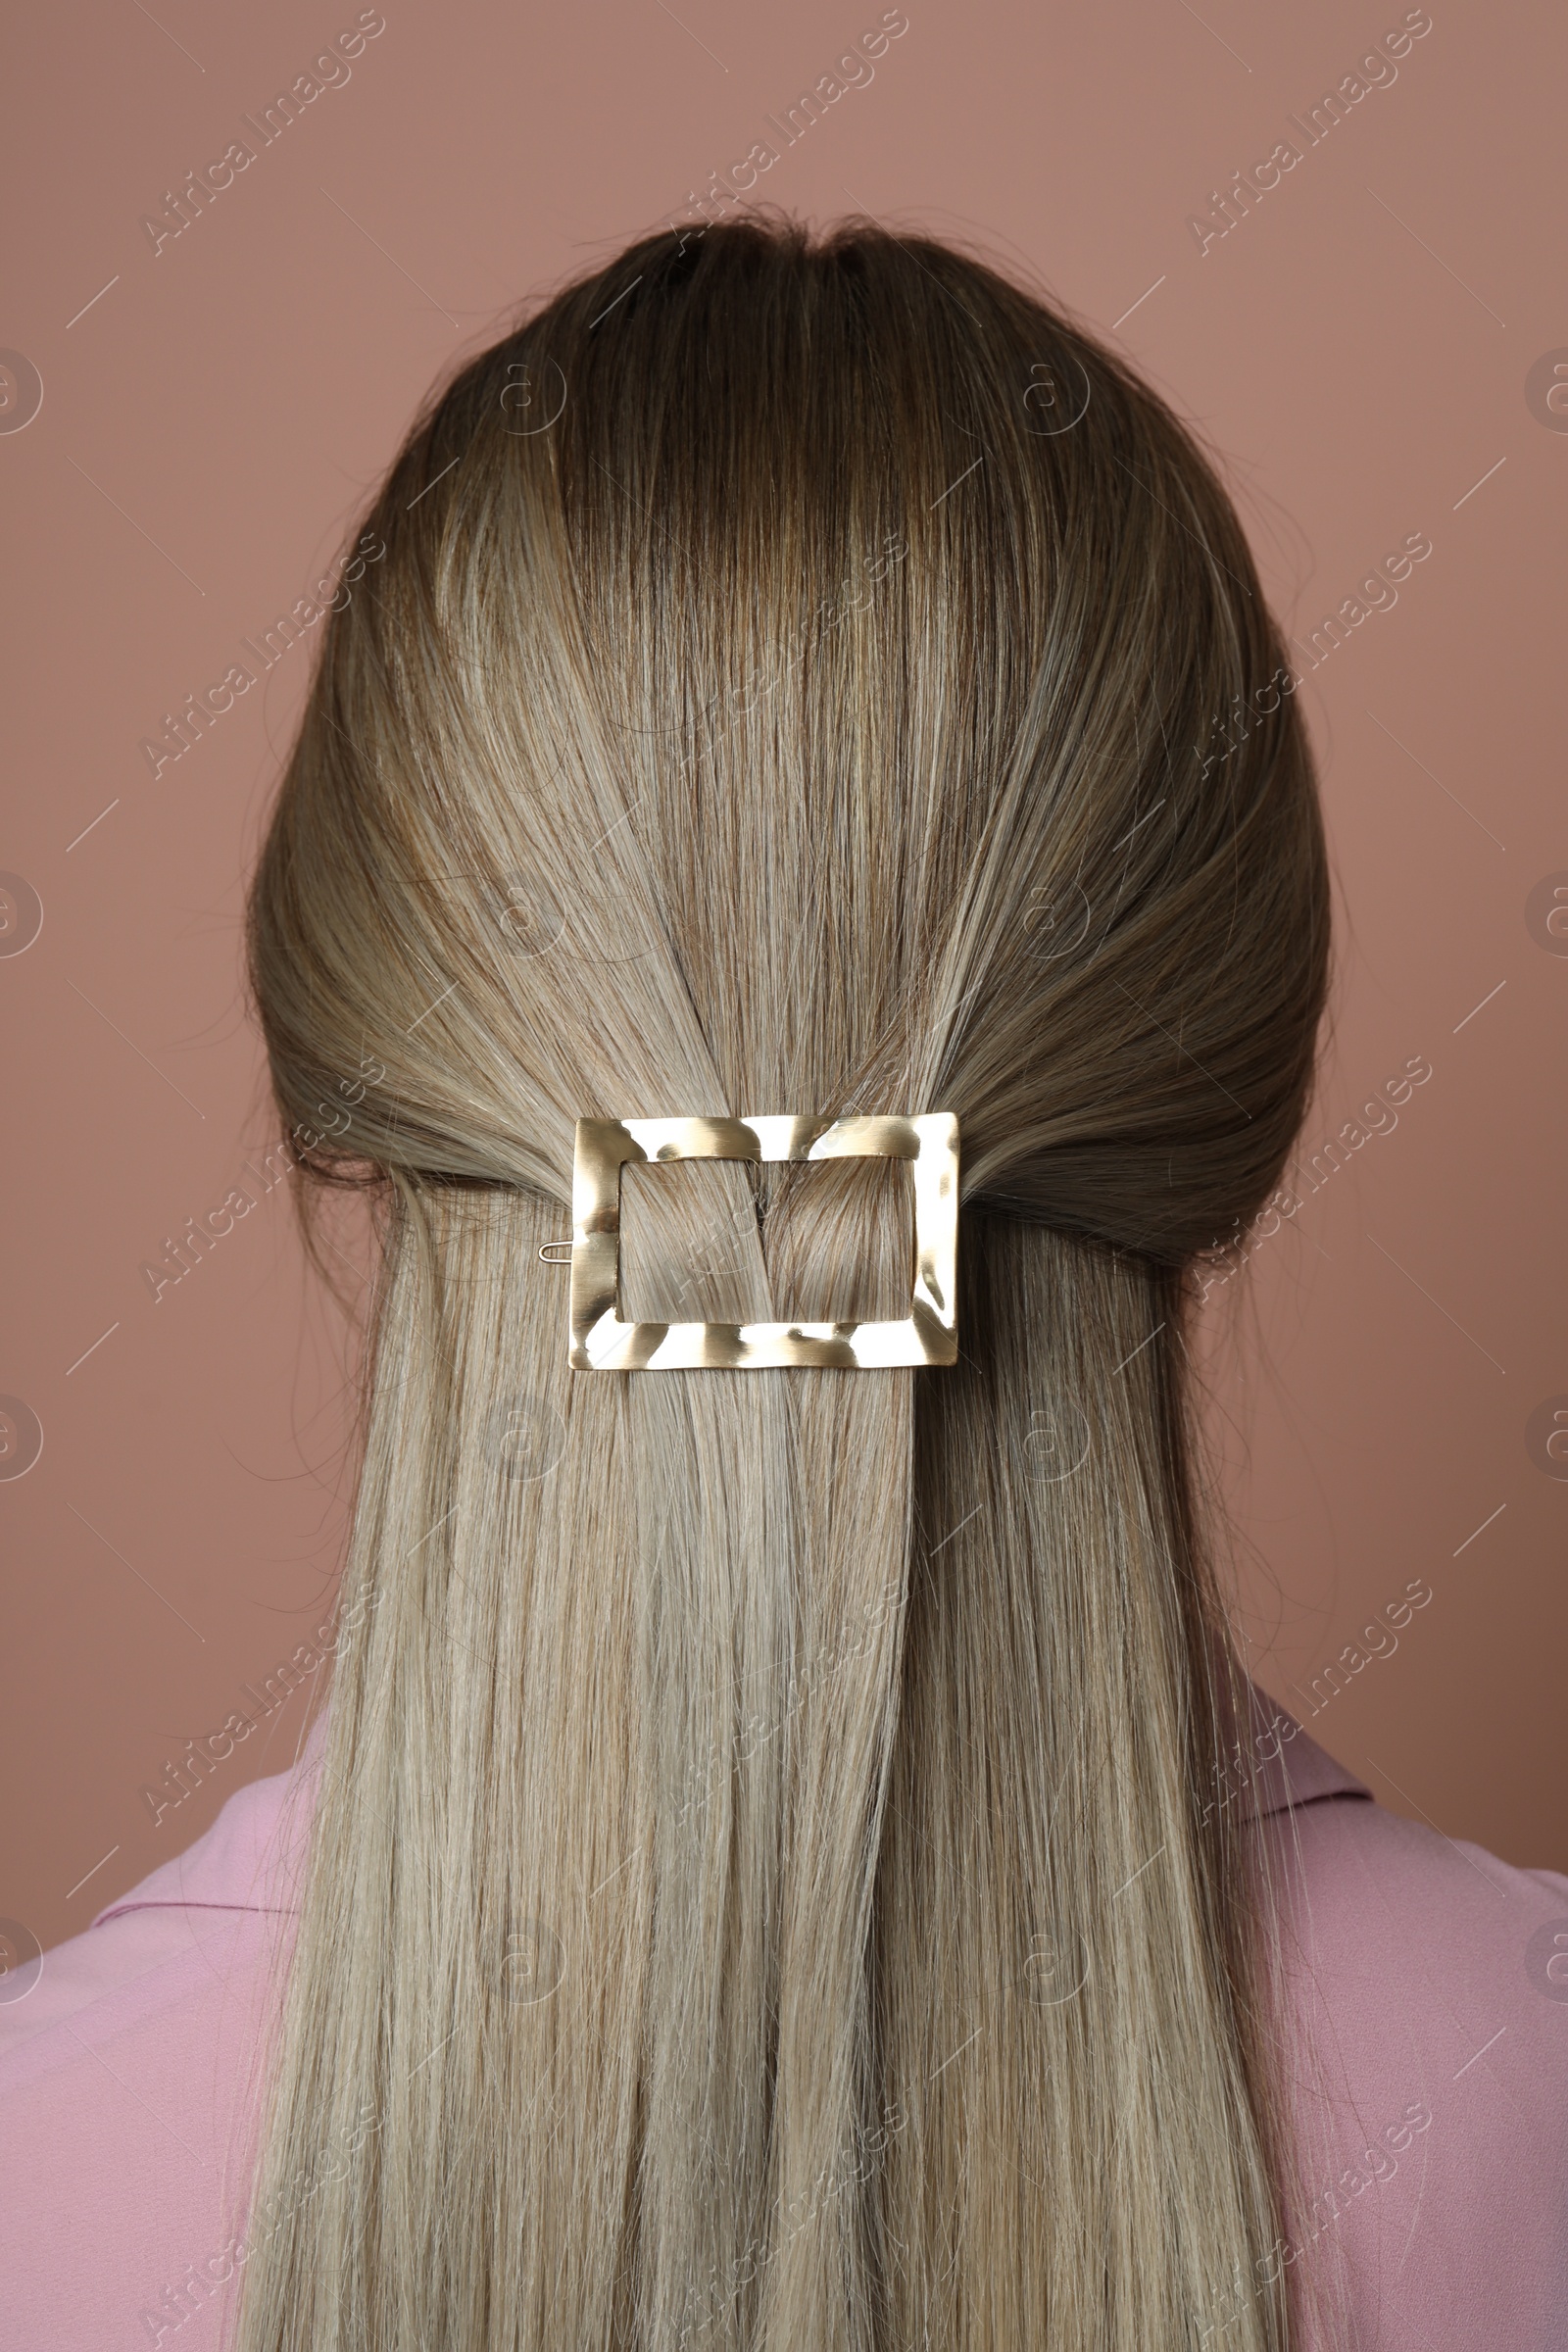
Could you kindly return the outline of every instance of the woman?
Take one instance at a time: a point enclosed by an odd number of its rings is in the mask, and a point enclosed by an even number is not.
[[[177,2250],[121,2283],[154,2343],[200,2320],[248,2352],[547,2346],[645,2352],[1510,2346],[1562,2340],[1566,2007],[1539,1997],[1528,1939],[1568,1910],[1568,1881],[1513,1871],[1385,1814],[1242,1674],[1211,1570],[1187,1371],[1197,1267],[1268,1206],[1306,1104],[1329,958],[1328,866],[1295,681],[1229,502],[1188,433],[1107,350],[986,269],[933,242],[738,223],[641,242],[466,367],[416,426],[363,523],[386,553],[334,616],[253,888],[251,969],[280,1111],[315,1176],[373,1186],[383,1245],[361,1474],[326,1711],[300,1772],[245,1792],[170,1885],[116,1905],[84,1946],[160,1907],[258,1921],[169,2006],[217,2154],[181,2208]],[[708,1121],[709,1142],[881,1135],[887,1156],[665,1159],[624,1122]],[[909,1121],[948,1119],[958,1137],[956,1338],[935,1190],[911,1204]],[[867,1324],[918,1330],[907,1360],[857,1360]],[[776,1363],[756,1327],[839,1329]]]

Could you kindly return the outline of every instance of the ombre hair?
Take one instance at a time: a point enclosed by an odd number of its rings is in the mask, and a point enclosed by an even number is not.
[[[1278,2352],[1298,2338],[1277,2245],[1291,2194],[1265,1886],[1215,1780],[1250,1700],[1219,1593],[1187,1355],[1195,1259],[1265,1203],[1303,1115],[1326,982],[1330,898],[1316,786],[1281,646],[1233,508],[1193,436],[1118,358],[1045,303],[937,241],[741,220],[636,244],[470,362],[427,407],[364,516],[387,555],[329,623],[250,899],[250,965],[277,1102],[318,1179],[372,1189],[379,1261],[344,1600],[366,1629],[335,1660],[303,1907],[282,1966],[238,2341],[242,2352],[1174,2352],[1224,2322],[1226,2352]],[[949,1368],[570,1371],[564,1274],[539,1253],[568,1234],[575,1119],[928,1112],[960,1120],[959,1361]],[[805,1168],[697,1163],[626,1172],[621,1311],[648,1320],[906,1313],[910,1202],[894,1162]]]

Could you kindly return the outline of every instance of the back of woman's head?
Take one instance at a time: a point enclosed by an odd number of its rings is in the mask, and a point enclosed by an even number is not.
[[[1195,1510],[1182,1339],[1186,1267],[1263,1205],[1300,1119],[1325,984],[1328,899],[1318,808],[1290,676],[1227,497],[1181,425],[1109,353],[984,268],[929,241],[736,224],[640,243],[464,368],[413,433],[364,522],[380,555],[334,614],[253,892],[251,960],[279,1105],[318,1173],[374,1179],[387,1212],[355,1530],[307,1900],[289,1972],[241,2342],[263,2346],[1065,2347],[1287,2342],[1276,2235],[1288,2162],[1268,2067],[1255,1906],[1214,1774],[1241,1696]],[[576,1119],[926,1112],[956,1113],[962,1157],[957,1363],[937,1369],[571,1372],[564,1276],[538,1253],[568,1231]],[[895,1162],[783,1168],[717,1162],[626,1170],[621,1311],[655,1321],[906,1312],[910,1207]]]

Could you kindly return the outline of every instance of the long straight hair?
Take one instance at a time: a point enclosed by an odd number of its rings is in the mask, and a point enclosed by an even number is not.
[[[1315,783],[1279,639],[1216,471],[1164,404],[1097,341],[980,263],[931,240],[741,220],[642,242],[557,296],[432,398],[361,523],[385,551],[332,615],[253,888],[250,961],[277,1102],[318,1178],[374,1186],[382,1244],[344,1605],[361,1629],[336,1661],[305,1894],[280,1993],[240,2316],[240,2352],[1035,2352],[1283,2349],[1295,2326],[1277,2247],[1289,2171],[1258,1885],[1216,1784],[1246,1699],[1205,1541],[1183,1337],[1194,1260],[1264,1204],[1303,1113],[1327,974],[1329,889]],[[926,1112],[961,1122],[960,1360],[951,1368],[575,1373],[566,1366],[565,1274],[539,1253],[568,1234],[577,1117]],[[621,1311],[659,1321],[906,1312],[910,1205],[893,1164],[687,1165],[627,1171]]]

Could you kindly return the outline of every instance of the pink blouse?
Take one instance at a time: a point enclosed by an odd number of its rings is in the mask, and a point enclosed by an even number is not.
[[[1303,2261],[1338,2304],[1338,2317],[1302,2352],[1557,2352],[1568,2346],[1568,1877],[1511,1868],[1483,1850],[1389,1813],[1291,1719],[1254,1691],[1252,1740],[1217,1794],[1273,1842],[1293,2052],[1287,2064],[1307,2211],[1276,2263]],[[318,1723],[295,1770],[240,1788],[203,1838],[99,1913],[85,1933],[50,1950],[23,1998],[0,1999],[0,2352],[115,2352],[137,2345],[219,2348],[227,2338],[241,2269],[269,1951],[293,1915],[323,1727]],[[1205,2352],[1224,2347],[1240,2301],[1259,2286],[1245,2278],[1200,2327]]]

